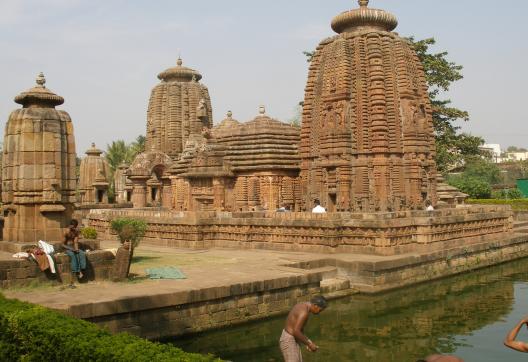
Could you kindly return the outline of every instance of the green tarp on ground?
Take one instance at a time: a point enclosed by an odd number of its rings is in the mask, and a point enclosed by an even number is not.
[[[186,279],[185,275],[182,271],[177,268],[173,267],[163,267],[159,268],[152,268],[146,269],[146,273],[150,279]]]

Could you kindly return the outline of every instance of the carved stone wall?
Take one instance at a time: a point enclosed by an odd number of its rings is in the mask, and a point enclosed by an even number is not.
[[[177,66],[166,70],[157,76],[162,81],[151,92],[147,115],[146,150],[155,150],[168,154],[172,159],[176,159],[184,149],[190,134],[199,134],[203,128],[199,120],[198,110],[201,100],[204,104],[209,122],[208,128],[212,128],[212,109],[208,88],[199,82],[202,76],[195,70],[182,66],[182,60],[178,59]]]
[[[383,255],[389,255],[449,249],[456,246],[477,244],[490,241],[503,242],[512,236],[513,219],[511,209],[503,206],[474,206],[462,208],[427,211],[403,211],[391,213],[336,213],[318,214],[308,213],[246,212],[241,213],[219,212],[155,212],[140,210],[93,210],[88,217],[91,226],[95,227],[100,235],[110,238],[109,220],[116,217],[132,217],[144,219],[149,225],[143,242],[175,247],[209,248],[214,247],[253,248],[330,253],[339,253],[344,252]]]
[[[91,148],[86,151],[86,156],[81,161],[80,167],[79,188],[80,204],[87,204],[108,203],[108,193],[110,177],[110,168],[108,163],[104,157],[101,157],[102,151],[96,148],[93,142]]]
[[[339,35],[323,40],[317,48],[310,66],[304,102],[300,150],[303,199],[306,210],[318,198],[329,211],[385,211],[422,208],[426,198],[437,204],[436,181],[435,148],[432,121],[432,115],[423,68],[416,54],[407,41],[391,31],[396,27],[397,21],[392,15],[381,10],[367,8],[368,1],[362,1],[360,8],[338,15],[334,20],[332,26]]]
[[[4,240],[16,242],[35,242],[41,239],[50,242],[62,241],[62,229],[67,225],[72,214],[76,187],[76,160],[75,145],[72,122],[67,112],[54,108],[63,103],[64,99],[48,90],[44,85],[45,81],[42,72],[37,79],[37,86],[15,97],[15,101],[24,107],[11,112],[5,128],[2,169],[2,198],[5,221],[4,228]]]

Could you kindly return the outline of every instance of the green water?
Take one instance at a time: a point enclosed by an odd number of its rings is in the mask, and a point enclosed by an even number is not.
[[[528,360],[528,355],[504,348],[502,341],[509,330],[523,315],[528,314],[527,294],[528,290],[528,258],[478,271],[375,296],[357,295],[331,302],[328,309],[318,316],[311,316],[304,333],[321,347],[317,353],[303,352],[306,361],[362,361],[391,362],[414,361],[418,358],[435,353],[448,353],[457,355],[466,361],[491,362],[511,362]],[[238,362],[261,361],[282,361],[277,342],[284,324],[284,316],[254,323],[201,334],[170,342],[189,352],[212,353],[224,359]],[[528,332],[525,328],[520,334],[519,338],[528,341]]]

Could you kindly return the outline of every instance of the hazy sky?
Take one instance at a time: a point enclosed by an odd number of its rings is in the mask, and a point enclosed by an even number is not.
[[[353,0],[272,0],[264,1],[242,0],[167,0],[163,1],[103,0],[0,0],[0,118],[2,131],[11,111],[20,107],[12,101],[15,96],[33,86],[39,70],[45,73],[48,88],[65,98],[65,104],[61,108],[69,112],[74,123],[78,154],[82,155],[92,141],[105,150],[107,144],[116,139],[133,140],[137,135],[145,133],[147,104],[151,89],[158,83],[157,74],[174,65],[180,53],[185,65],[200,71],[211,95],[215,122],[222,120],[227,110],[232,110],[236,119],[243,121],[251,120],[258,112],[258,105],[265,104],[269,116],[288,121],[295,113],[295,106],[303,97],[308,68],[302,50],[311,50],[324,38],[334,34],[330,27],[331,18],[341,12],[358,6]],[[528,123],[526,117],[528,70],[528,32],[527,28],[528,0],[371,0],[370,6],[391,11],[399,19],[398,34],[417,38],[436,37],[438,51],[448,50],[451,60],[464,66],[464,79],[456,84],[448,95],[457,106],[470,112],[471,121],[463,128],[493,144],[528,146]]]

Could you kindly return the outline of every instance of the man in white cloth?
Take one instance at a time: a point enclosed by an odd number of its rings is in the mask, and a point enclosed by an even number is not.
[[[279,343],[285,362],[302,362],[301,344],[306,345],[307,349],[312,352],[316,352],[319,348],[309,338],[304,335],[303,330],[310,314],[318,314],[324,310],[327,306],[327,300],[322,296],[315,296],[310,302],[300,303],[294,306],[289,313],[286,322],[285,327],[282,333]]]
[[[326,209],[320,205],[320,203],[318,199],[317,198],[314,202],[314,208],[312,209],[312,213],[326,213]]]

